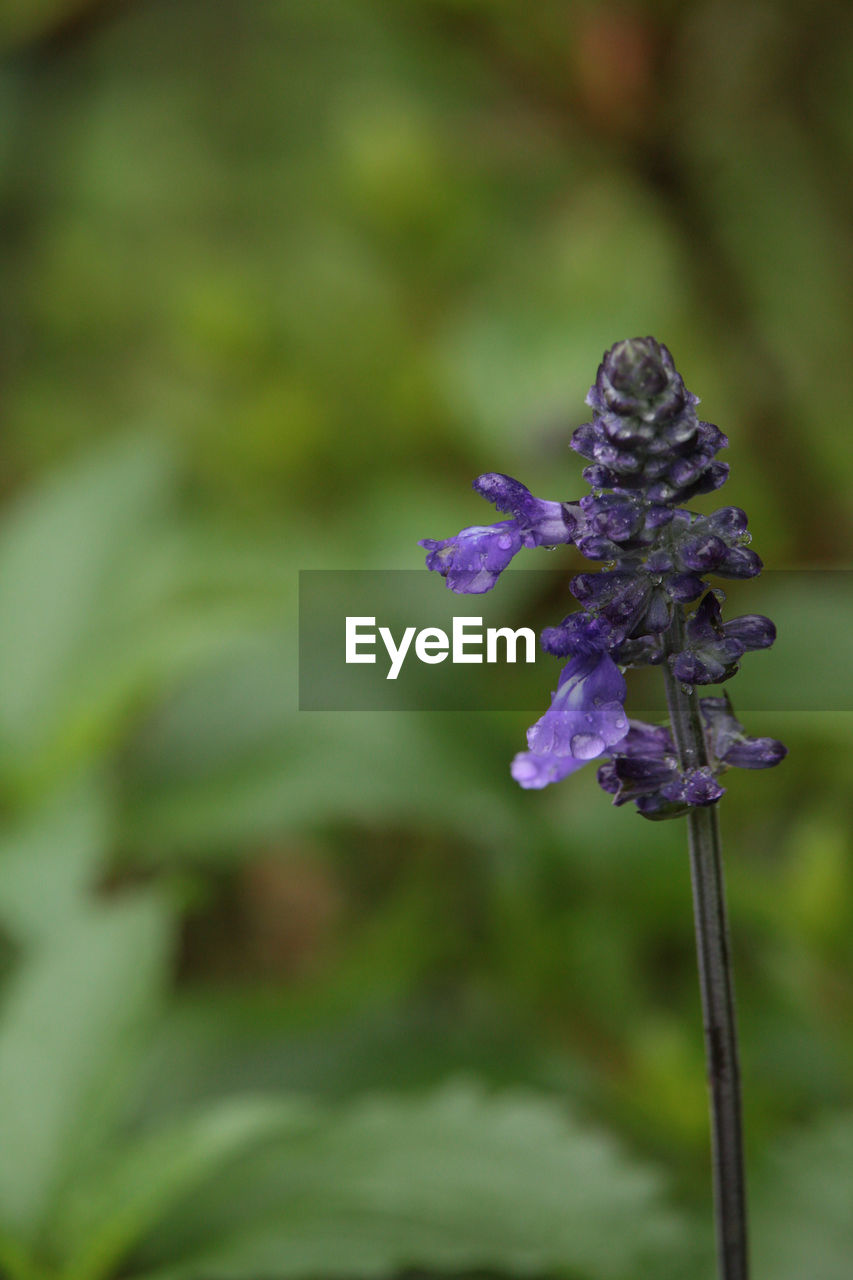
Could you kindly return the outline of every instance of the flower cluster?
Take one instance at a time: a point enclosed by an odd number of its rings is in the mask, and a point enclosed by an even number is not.
[[[427,567],[440,573],[454,592],[477,594],[489,591],[521,548],[573,543],[587,559],[606,562],[600,572],[578,574],[569,587],[581,608],[541,634],[545,651],[568,659],[548,710],[528,732],[528,751],[515,756],[511,773],[523,788],[539,788],[564,778],[590,760],[604,757],[598,780],[619,805],[631,799],[645,817],[666,817],[715,802],[724,791],[717,779],[728,766],[766,768],[781,761],[786,749],[775,740],[747,738],[725,698],[700,698],[707,761],[684,768],[669,729],[627,720],[624,668],[666,663],[669,676],[685,688],[723,682],[736,672],[743,653],[772,645],[776,630],[768,618],[750,614],[723,622],[718,591],[709,588],[704,575],[733,579],[756,577],[763,565],[749,545],[746,514],[737,507],[723,507],[703,517],[679,505],[696,495],[712,492],[725,483],[729,467],[715,456],[729,442],[717,427],[696,417],[697,397],[687,391],[667,348],[650,337],[617,342],[605,355],[587,399],[594,418],[574,433],[571,446],[591,463],[582,474],[593,491],[574,502],[537,500],[520,482],[496,472],[479,477],[473,487],[508,518],[490,526],[474,526],[444,541],[424,540]]]

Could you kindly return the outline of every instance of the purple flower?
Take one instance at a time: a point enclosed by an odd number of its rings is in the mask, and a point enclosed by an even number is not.
[[[522,536],[514,520],[509,520],[490,526],[475,526],[464,529],[458,534],[446,540],[423,539],[420,544],[428,551],[426,566],[444,577],[449,588],[457,593],[481,594],[493,588],[500,574],[522,547]]]
[[[613,803],[618,806],[632,801],[643,816],[659,819],[678,816],[692,806],[703,806],[715,803],[724,792],[710,766],[704,765],[682,771],[679,766],[675,745],[668,728],[631,720],[628,734],[609,752],[610,759],[599,768],[598,781],[602,788],[614,797]]]
[[[701,685],[725,681],[737,672],[740,659],[746,651],[769,647],[775,641],[776,629],[770,620],[760,615],[744,615],[723,624],[719,601],[713,592],[708,592],[687,622],[685,647],[669,659],[673,674],[684,683]]]
[[[721,764],[744,768],[757,769],[773,767],[785,757],[788,751],[780,741],[767,737],[757,738],[746,735],[743,726],[735,717],[728,696],[717,698],[702,698],[699,704],[705,726],[705,730],[710,752]]]
[[[511,775],[523,789],[542,789],[551,783],[561,781],[588,762],[584,760],[578,760],[571,756],[539,755],[532,752],[525,752],[516,754],[511,765]]]
[[[716,425],[698,420],[694,409],[699,399],[687,391],[667,348],[650,337],[619,341],[605,355],[586,402],[594,409],[594,420],[576,430],[571,446],[594,464],[583,473],[593,489],[636,493],[656,504],[668,505],[720,487],[728,476],[728,465],[714,460],[716,453],[729,442]]]
[[[524,788],[540,788],[573,772],[622,739],[628,731],[628,722],[623,706],[626,693],[624,677],[607,653],[594,653],[573,657],[563,670],[549,710],[527,732],[529,752],[518,754],[512,764],[512,775]]]
[[[579,504],[536,499],[522,483],[501,473],[486,473],[473,482],[473,488],[482,496],[494,504],[498,511],[512,516],[521,533],[525,547],[548,546],[574,542],[577,531],[583,522],[583,514]]]
[[[501,573],[521,548],[571,543],[584,517],[579,505],[537,499],[519,482],[501,473],[487,473],[474,481],[473,487],[496,506],[498,511],[509,513],[513,518],[494,525],[469,527],[452,537],[444,540],[424,539],[419,544],[427,550],[426,567],[444,577],[449,588],[457,593],[481,594],[492,589]]]
[[[689,686],[715,684],[733,676],[745,652],[768,647],[776,637],[771,620],[751,613],[724,623],[718,594],[710,589],[705,575],[746,579],[760,573],[763,563],[750,547],[746,513],[731,505],[701,516],[682,506],[691,496],[712,492],[726,481],[729,467],[715,457],[729,442],[716,425],[697,418],[698,398],[686,389],[667,348],[650,337],[617,342],[604,356],[587,399],[594,417],[575,431],[571,446],[591,463],[583,474],[593,491],[573,503],[539,499],[514,478],[498,472],[482,474],[473,485],[506,518],[496,525],[471,527],[444,541],[424,540],[428,568],[441,574],[452,591],[473,594],[488,592],[521,548],[573,543],[587,559],[607,562],[601,572],[576,574],[569,587],[581,608],[541,633],[545,651],[568,659],[550,707],[528,733],[528,750],[514,757],[512,775],[524,789],[539,789],[568,776],[590,760],[605,757],[597,776],[617,805],[632,800],[643,815],[654,819],[677,816],[693,806],[713,805],[723,793],[717,777],[732,765],[760,769],[780,762],[786,750],[776,739],[748,737],[725,699],[702,699],[704,738],[684,752],[683,768],[668,728],[626,720],[624,668],[668,663],[667,680],[678,699],[694,696]],[[690,614],[683,607],[699,601]]]

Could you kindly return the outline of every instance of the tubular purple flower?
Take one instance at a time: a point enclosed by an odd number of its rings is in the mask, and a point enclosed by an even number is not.
[[[498,511],[512,516],[521,534],[525,546],[546,546],[571,543],[583,522],[583,513],[578,503],[566,503],[535,498],[525,486],[515,479],[501,473],[486,473],[473,482],[473,488],[482,496],[494,504]]]
[[[549,710],[529,729],[527,737],[530,750],[537,756],[552,755],[560,757],[571,757],[581,764],[600,756],[610,746],[620,741],[628,731],[628,722],[623,706],[627,690],[624,678],[611,657],[606,652],[573,657],[563,670]]]
[[[724,623],[720,606],[721,593],[710,589],[705,575],[746,579],[761,572],[762,561],[750,547],[746,513],[730,505],[700,516],[683,505],[689,498],[718,489],[728,477],[728,466],[715,457],[729,442],[719,427],[696,416],[697,397],[687,390],[667,348],[650,337],[619,341],[605,353],[587,400],[594,418],[574,431],[570,445],[591,463],[582,473],[593,491],[574,502],[538,499],[519,481],[501,472],[483,473],[472,487],[507,518],[494,525],[468,527],[450,539],[423,541],[428,568],[442,575],[451,591],[477,595],[490,590],[521,548],[573,543],[586,559],[607,562],[599,572],[576,574],[569,588],[582,608],[540,634],[545,652],[568,659],[548,710],[528,732],[528,750],[515,756],[511,773],[521,786],[535,790],[566,777],[591,759],[608,756],[598,775],[618,805],[632,799],[642,814],[660,820],[716,803],[723,790],[716,778],[731,765],[766,768],[783,758],[784,748],[773,739],[750,739],[731,714],[713,710],[714,699],[702,700],[705,734],[692,765],[666,729],[626,721],[624,668],[663,664],[669,699],[694,698],[693,687],[719,683],[734,675],[745,652],[772,645],[776,631],[770,620],[751,613]]]
[[[509,520],[490,526],[475,526],[464,529],[458,534],[446,540],[423,539],[419,544],[427,550],[426,567],[445,577],[447,587],[457,593],[482,594],[493,588],[500,574],[522,547],[522,536],[514,520]]]
[[[735,716],[728,697],[724,696],[717,698],[702,698],[699,704],[705,727],[705,732],[711,754],[723,765],[753,769],[772,768],[785,757],[788,751],[780,741],[767,737],[754,738],[747,735],[742,724]]]
[[[445,540],[423,539],[419,544],[427,550],[426,567],[444,576],[448,588],[459,594],[483,594],[494,587],[500,574],[523,547],[550,546],[574,541],[575,532],[582,527],[584,517],[579,505],[535,498],[522,483],[500,473],[486,473],[473,482],[475,491],[513,518],[490,526],[472,526]]]
[[[511,776],[524,789],[542,789],[552,783],[561,781],[588,763],[586,760],[576,759],[572,756],[556,756],[551,754],[539,755],[533,752],[523,752],[516,755],[511,764]]]

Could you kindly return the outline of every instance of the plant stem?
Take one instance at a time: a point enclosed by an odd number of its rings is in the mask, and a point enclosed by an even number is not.
[[[716,805],[690,808],[687,818],[698,962],[710,1099],[714,1193],[719,1275],[722,1280],[747,1280],[749,1268],[739,1066],[732,969],[730,958],[721,847]],[[666,692],[673,735],[682,769],[700,767],[708,763],[696,692],[686,692],[664,661]],[[683,621],[678,606],[670,634],[672,652],[683,646]]]

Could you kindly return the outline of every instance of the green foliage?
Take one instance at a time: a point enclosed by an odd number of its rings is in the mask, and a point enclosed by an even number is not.
[[[853,1236],[849,1190],[853,1173],[853,1115],[838,1114],[823,1117],[814,1129],[793,1134],[780,1149],[775,1152],[756,1203],[755,1230],[756,1273],[789,1280],[808,1274],[820,1275],[821,1280],[843,1280],[849,1273]]]
[[[126,1085],[126,1076],[163,979],[167,929],[163,908],[155,898],[140,895],[119,905],[92,909],[88,915],[72,920],[25,961],[5,995],[0,1044],[0,1124],[4,1137],[0,1159],[0,1221],[8,1234],[28,1246],[37,1242],[53,1207],[56,1194],[110,1131]]]
[[[298,1134],[310,1121],[310,1113],[303,1102],[248,1100],[241,1099],[210,1107],[105,1155],[95,1162],[85,1176],[68,1188],[64,1201],[60,1202],[50,1236],[51,1251],[61,1260],[61,1270],[79,1280],[108,1276],[177,1202],[195,1203],[196,1191],[243,1152],[293,1129]],[[206,1223],[207,1231],[217,1233],[217,1218],[211,1214]]]
[[[452,1273],[483,1268],[518,1274],[546,1274],[555,1270],[604,1278],[630,1276],[647,1267],[662,1275],[677,1275],[686,1251],[685,1227],[661,1202],[658,1176],[624,1157],[603,1135],[582,1129],[556,1104],[526,1093],[489,1095],[461,1083],[422,1099],[370,1098],[317,1117],[285,1150],[268,1152],[217,1187],[208,1202],[202,1195],[181,1219],[186,1262],[153,1272],[158,1277],[234,1277],[250,1275],[382,1277],[413,1266]],[[221,1237],[211,1236],[211,1222],[227,1226]]]

